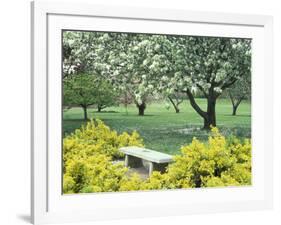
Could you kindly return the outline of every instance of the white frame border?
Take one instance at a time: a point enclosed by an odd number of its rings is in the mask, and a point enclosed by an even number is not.
[[[182,10],[174,10],[143,8],[133,8],[96,5],[81,3],[45,2],[37,1],[31,3],[32,9],[32,36],[31,59],[32,63],[31,67],[32,75],[31,79],[32,93],[31,105],[32,119],[31,129],[32,133],[31,165],[32,169],[31,180],[32,193],[31,202],[31,217],[34,224],[45,223],[105,219],[124,218],[124,216],[118,217],[118,215],[94,215],[90,212],[70,213],[50,213],[46,210],[48,201],[47,180],[48,180],[47,155],[47,130],[48,126],[47,105],[48,100],[47,87],[48,83],[46,74],[47,62],[47,18],[48,14],[65,15],[90,16],[146,20],[177,21],[197,23],[226,24],[233,24],[249,26],[256,26],[263,27],[265,31],[265,44],[267,47],[265,51],[265,69],[267,76],[267,90],[272,90],[273,86],[273,64],[272,27],[272,17],[268,16],[229,14],[223,13],[193,12]],[[273,196],[272,186],[273,178],[273,90],[266,93],[268,101],[266,102],[267,116],[266,130],[267,134],[266,140],[268,144],[267,154],[265,156],[265,199],[259,202],[249,201],[248,204],[240,203],[209,205],[200,204],[195,210],[190,210],[180,209],[172,215],[183,215],[189,213],[199,213],[198,208],[201,208],[201,212],[231,211],[272,208]],[[162,209],[152,215],[150,214],[145,216],[164,216],[165,209]],[[133,217],[128,214],[127,218]]]

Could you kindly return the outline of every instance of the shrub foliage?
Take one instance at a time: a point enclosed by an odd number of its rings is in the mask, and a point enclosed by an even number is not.
[[[174,156],[174,161],[167,168],[165,173],[154,171],[149,178],[143,179],[136,173],[127,173],[128,169],[124,167],[122,163],[116,163],[116,159],[124,156],[117,150],[123,146],[143,146],[142,140],[136,131],[131,134],[125,133],[119,134],[107,127],[102,121],[98,120],[89,122],[84,126],[65,138],[63,142],[64,177],[63,182],[63,193],[79,193],[102,192],[144,190],[211,187],[251,185],[251,144],[249,138],[242,141],[234,137],[226,138],[219,132],[217,128],[213,128],[211,134],[207,143],[201,142],[194,137],[192,143],[181,148],[181,154]]]

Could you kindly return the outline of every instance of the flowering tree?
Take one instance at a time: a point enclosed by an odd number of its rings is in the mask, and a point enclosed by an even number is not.
[[[63,79],[69,75],[84,73],[99,75],[103,75],[108,73],[109,67],[106,60],[109,55],[107,50],[108,46],[106,44],[105,40],[107,40],[105,33],[93,32],[67,31],[63,32]]]
[[[247,76],[250,74],[251,62],[251,51],[250,40],[244,39],[215,38],[203,37],[197,37],[195,38],[188,38],[186,45],[186,52],[189,57],[188,61],[183,71],[187,74],[189,74],[191,84],[189,88],[184,89],[189,99],[192,106],[196,111],[204,120],[204,128],[208,129],[212,126],[216,126],[216,118],[215,107],[217,98],[221,95],[222,91],[232,86],[237,80]],[[201,91],[207,100],[207,110],[203,110],[195,101],[192,91],[193,89],[195,93],[198,88]],[[182,71],[179,76],[185,77]]]
[[[138,109],[140,116],[144,115],[144,112],[146,108],[146,103],[148,99],[149,95],[158,96],[157,81],[159,74],[167,73],[167,68],[163,67],[165,61],[161,61],[161,59],[157,53],[161,46],[161,42],[164,37],[159,36],[155,35],[141,35],[131,34],[128,35],[129,43],[127,47],[126,58],[122,60],[126,63],[126,71],[125,75],[126,85],[127,90],[129,90],[135,99],[135,103]]]
[[[63,35],[63,79],[71,75],[85,72],[85,70],[89,54],[89,50],[87,47],[86,41],[87,41],[89,36],[85,33],[79,32],[64,32]]]
[[[167,64],[168,70],[165,75],[159,77],[160,88],[164,88],[167,92],[180,91],[186,94],[193,109],[204,119],[204,129],[210,129],[210,126],[216,126],[216,100],[221,95],[222,91],[232,86],[238,80],[244,77],[249,76],[251,64],[251,41],[247,39],[229,38],[205,37],[194,37],[184,36],[180,37],[172,36],[168,36],[165,46],[168,46],[168,50],[161,52],[170,63]],[[203,94],[207,102],[207,107],[205,111],[202,107],[198,105],[194,96],[199,91]]]
[[[100,75],[101,79],[107,79],[119,89],[133,96],[135,104],[138,107],[139,115],[143,115],[146,108],[146,103],[149,95],[156,96],[159,91],[165,96],[169,96],[176,92],[181,92],[185,94],[189,100],[191,105],[194,109],[204,120],[204,128],[209,129],[211,125],[216,127],[216,100],[221,95],[222,91],[230,87],[238,80],[250,74],[251,60],[251,41],[247,39],[232,38],[210,37],[174,36],[165,35],[135,34],[92,32],[73,32],[76,34],[68,34],[65,50],[64,66],[67,74],[67,71],[78,70],[90,71],[94,74]],[[203,109],[196,102],[195,95],[199,90],[207,100],[207,108]]]
[[[248,76],[242,79],[239,79],[232,87],[227,90],[229,96],[232,104],[232,115],[235,116],[238,108],[240,104],[243,100],[250,99],[251,97],[251,78],[250,73]]]
[[[170,101],[174,108],[176,113],[180,113],[180,109],[179,106],[183,101],[184,99],[182,94],[181,96],[181,93],[176,92],[173,94],[167,96],[169,97],[167,97],[169,101]]]
[[[103,80],[105,79],[109,81],[118,89],[124,93],[128,94],[133,97],[139,112],[138,114],[142,116],[146,108],[146,102],[149,95],[157,91],[155,90],[153,85],[149,83],[149,69],[145,64],[145,60],[148,55],[146,51],[153,51],[153,47],[152,43],[146,35],[127,34],[117,33],[89,32],[67,32],[64,36],[64,77],[81,71],[96,74]],[[151,52],[151,56],[154,54]]]

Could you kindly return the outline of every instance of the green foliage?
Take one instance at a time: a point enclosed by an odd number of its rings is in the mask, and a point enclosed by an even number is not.
[[[227,90],[227,92],[230,98],[232,104],[233,110],[232,115],[236,115],[236,111],[238,107],[243,100],[251,100],[251,75],[249,70],[248,76],[242,77],[233,85]]]
[[[157,96],[160,92],[165,96],[169,96],[177,90],[186,94],[186,98],[190,100],[193,108],[206,121],[205,128],[211,124],[216,126],[215,113],[215,101],[222,91],[230,87],[238,80],[250,74],[251,62],[251,40],[238,38],[208,37],[180,36],[143,34],[132,34],[101,32],[73,32],[69,31],[64,33],[63,37],[64,55],[64,72],[65,76],[72,73],[78,73],[82,71],[93,74],[98,74],[101,78],[107,80],[123,92],[126,91],[133,97],[136,104],[141,106],[145,105],[149,96]],[[203,110],[193,99],[199,91],[208,102],[209,106],[207,111]]]
[[[63,86],[63,98],[64,96],[63,102],[64,106],[89,106],[95,103],[96,90],[93,88],[96,81],[96,79],[94,76],[87,74],[78,74],[74,76],[70,76],[64,79]]]
[[[64,193],[77,193],[94,192],[115,191],[119,190],[120,183],[128,169],[119,163],[113,164],[112,161],[113,158],[119,158],[124,155],[117,150],[121,147],[131,145],[142,146],[142,141],[137,132],[134,132],[130,135],[125,132],[119,135],[118,135],[116,131],[111,131],[101,120],[87,122],[87,124],[70,135],[64,138],[63,143],[64,176],[63,185]]]
[[[109,82],[104,80],[100,80],[98,76],[93,75],[91,74],[81,73],[74,75],[70,75],[64,78],[63,85],[63,102],[64,106],[69,106],[67,107],[75,106],[79,106],[86,110],[88,106],[95,105],[98,109],[100,111],[105,108],[109,106],[116,105],[116,101],[117,99],[118,93]]]
[[[119,191],[135,191],[140,190],[143,182],[139,175],[135,173],[130,176],[124,176],[120,184],[120,188]]]
[[[251,74],[249,73],[248,75],[244,77],[239,79],[236,83],[227,90],[228,91],[228,95],[232,98],[237,101],[241,99],[244,100],[250,100],[251,98]]]
[[[123,165],[119,164],[113,164],[108,156],[101,154],[95,153],[97,154],[92,155],[89,157],[84,157],[79,155],[71,159],[66,161],[64,177],[64,183],[63,187],[64,193],[82,193],[101,192],[118,191],[119,189],[121,179],[123,178],[127,169]]]
[[[169,167],[167,172],[168,176],[174,177],[178,180],[185,180],[190,187],[226,186],[249,185],[251,184],[251,146],[250,142],[247,138],[242,142],[233,136],[232,139],[228,140],[220,134],[217,128],[213,128],[207,144],[200,142],[195,138],[190,145],[182,147],[181,150],[182,154],[175,157],[175,162]]]
[[[199,141],[208,141],[209,131],[201,130],[200,125],[201,120],[197,113],[192,108],[187,106],[185,101],[181,109],[181,113],[176,114],[171,107],[168,111],[165,107],[165,100],[162,101],[152,102],[148,105],[146,112],[147,116],[141,117],[137,116],[137,109],[134,104],[128,105],[127,110],[121,106],[108,107],[107,112],[95,113],[96,109],[89,108],[89,115],[93,118],[97,118],[102,120],[108,126],[119,133],[126,131],[130,132],[137,130],[141,136],[147,148],[174,155],[180,153],[180,147],[189,144],[195,136]],[[251,137],[251,106],[247,101],[243,101],[240,105],[239,111],[239,115],[234,117],[230,116],[231,110],[231,102],[227,99],[218,99],[216,108],[217,118],[219,122],[217,125],[223,135],[226,136],[234,135],[241,139]],[[80,109],[76,108],[72,108],[64,112],[63,129],[65,135],[70,133],[86,122],[81,120],[82,113]],[[202,108],[206,108],[206,103],[204,99],[196,99]]]
[[[121,134],[117,134],[117,132],[112,130],[107,126],[100,120],[92,120],[85,125],[80,128],[81,129],[76,129],[74,133],[71,134],[64,138],[63,150],[65,159],[69,159],[73,155],[77,154],[81,155],[82,153],[86,157],[90,156],[97,153],[102,154],[116,158],[123,156],[123,154],[119,152],[118,148],[125,146],[132,146],[130,145],[139,146],[143,146],[142,140],[137,132],[133,131],[131,135],[125,132]],[[70,154],[70,156],[67,155]]]
[[[95,89],[95,97],[94,106],[95,104],[99,112],[105,108],[110,106],[117,105],[117,103],[118,91],[114,89],[112,85],[107,81],[103,80],[96,82],[93,86],[94,91]]]
[[[139,176],[134,175],[130,178],[125,178],[122,183],[121,189],[122,191],[139,190],[152,190],[169,189],[192,188],[209,187],[232,186],[251,185],[251,145],[249,140],[245,139],[243,143],[234,137],[228,141],[218,132],[217,128],[213,128],[208,143],[203,143],[194,138],[193,142],[189,145],[181,148],[182,153],[174,157],[174,162],[168,166],[166,173],[161,174],[155,170],[148,179],[142,181]]]
[[[235,137],[227,139],[219,133],[217,128],[212,128],[212,134],[209,138],[208,143],[203,143],[194,138],[191,144],[181,148],[181,154],[174,156],[174,162],[169,165],[165,173],[154,171],[150,177],[144,180],[136,173],[128,174],[127,169],[120,163],[113,163],[112,158],[121,156],[118,150],[119,147],[131,145],[142,145],[139,135],[135,132],[131,135],[124,133],[119,135],[114,131],[112,131],[100,121],[95,122],[91,121],[84,127],[65,138],[63,143],[64,169],[63,189],[64,193],[80,193],[103,192],[121,191],[144,190],[153,190],[183,188],[230,186],[251,185],[251,146],[250,141],[246,139],[242,142]]]

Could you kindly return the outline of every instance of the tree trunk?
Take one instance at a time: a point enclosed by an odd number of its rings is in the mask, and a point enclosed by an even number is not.
[[[139,103],[136,104],[138,108],[139,112],[138,115],[140,116],[144,116],[144,112],[146,108],[146,106],[145,102],[140,103],[142,104],[137,104]]]
[[[88,120],[87,107],[88,106],[82,106],[84,114],[84,120],[87,121]]]
[[[207,104],[207,111],[206,115],[204,119],[204,127],[202,128],[206,129],[210,129],[212,125],[214,128],[216,125],[216,114],[215,110],[216,102],[216,98],[212,96],[209,96]]]
[[[239,105],[235,106],[233,105],[232,115],[235,116],[236,116],[236,113],[238,106]]]
[[[172,97],[168,96],[168,98],[172,104],[177,114],[178,112],[179,114],[180,110],[177,104],[173,101]]]
[[[215,113],[216,101],[217,97],[214,93],[213,90],[210,90],[209,93],[207,100],[207,112],[203,111],[200,107],[196,102],[194,97],[190,90],[187,90],[186,93],[189,99],[191,105],[196,112],[203,118],[204,122],[204,124],[203,129],[207,129],[208,131],[213,125],[215,128],[216,124],[216,111]]]
[[[231,100],[232,106],[232,115],[235,116],[236,116],[236,114],[238,107],[244,98],[244,96],[240,97],[239,99],[235,99],[231,94],[230,92],[229,95]]]
[[[97,109],[98,112],[101,112],[102,108],[101,106],[98,106]]]

